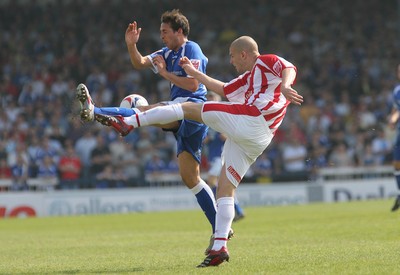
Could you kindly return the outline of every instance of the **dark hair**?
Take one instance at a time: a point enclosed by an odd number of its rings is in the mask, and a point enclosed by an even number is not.
[[[174,9],[171,11],[167,11],[162,14],[161,19],[161,23],[164,23],[169,24],[174,31],[178,31],[180,27],[181,28],[185,36],[188,36],[190,31],[189,21],[188,20],[179,10],[180,9]]]

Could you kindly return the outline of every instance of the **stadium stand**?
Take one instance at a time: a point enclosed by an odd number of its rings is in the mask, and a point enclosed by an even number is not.
[[[125,28],[131,20],[136,20],[143,29],[139,45],[143,53],[149,53],[145,49],[161,47],[158,35],[159,17],[163,11],[179,7],[192,22],[189,38],[199,42],[209,59],[208,74],[223,80],[229,80],[236,74],[229,62],[228,45],[238,35],[251,35],[258,41],[263,52],[274,52],[296,63],[299,71],[296,88],[306,99],[302,107],[291,106],[283,124],[267,153],[272,165],[271,182],[301,179],[313,180],[343,171],[356,175],[373,169],[387,174],[391,159],[393,132],[386,127],[386,117],[391,107],[391,92],[395,82],[394,69],[400,60],[400,29],[396,0],[378,1],[354,0],[349,6],[348,1],[338,0],[333,6],[330,0],[301,0],[195,1],[186,0],[156,1],[97,0],[93,1],[0,1],[0,70],[0,158],[13,173],[0,173],[0,190],[13,189],[11,183],[17,172],[26,171],[28,186],[42,186],[38,181],[38,172],[44,157],[48,155],[56,167],[59,163],[60,157],[65,154],[66,145],[71,143],[81,161],[80,188],[96,188],[92,181],[96,176],[91,173],[91,153],[101,135],[109,148],[117,147],[119,138],[112,130],[93,124],[83,126],[74,112],[73,98],[76,85],[81,82],[87,83],[98,106],[118,105],[123,96],[132,93],[141,93],[151,104],[165,99],[164,81],[150,71],[135,71],[131,66],[124,41]],[[123,139],[132,151],[132,155],[123,159],[114,158],[112,168],[123,166],[128,178],[123,185],[128,187],[153,185],[152,176],[144,176],[145,162],[155,152],[167,162],[171,153],[171,134],[152,128],[146,132],[146,140],[141,139],[141,128]],[[283,152],[289,142],[289,136],[300,142],[307,151],[303,170],[291,173],[285,169]],[[126,168],[127,162],[135,166],[130,174]],[[254,180],[263,176],[255,174],[248,177]],[[170,175],[163,177],[163,185],[166,178],[175,178]]]

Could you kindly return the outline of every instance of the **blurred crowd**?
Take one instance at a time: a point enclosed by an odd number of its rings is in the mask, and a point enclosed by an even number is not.
[[[299,70],[295,89],[304,96],[306,102],[300,107],[290,106],[286,117],[271,146],[250,169],[244,181],[314,180],[321,167],[368,166],[390,164],[394,132],[386,127],[386,118],[391,108],[391,92],[396,82],[395,68],[400,61],[400,28],[396,0],[376,1],[372,0],[338,1],[289,0],[203,1],[182,0],[160,1],[96,0],[35,1],[1,1],[0,6],[0,94],[0,179],[13,179],[13,190],[25,190],[27,178],[57,178],[61,189],[78,188],[104,188],[147,185],[145,175],[161,173],[177,173],[174,136],[155,127],[140,128],[122,139],[113,130],[95,123],[83,124],[77,115],[74,93],[77,83],[86,83],[97,106],[118,106],[124,96],[135,92],[145,96],[150,104],[169,99],[169,83],[151,71],[137,71],[131,66],[124,39],[125,30],[129,22],[137,21],[142,32],[138,47],[143,54],[148,54],[162,47],[159,35],[160,16],[164,11],[179,8],[189,19],[191,26],[189,38],[199,43],[209,60],[207,73],[224,81],[230,80],[237,74],[229,63],[228,47],[231,41],[240,35],[250,35],[259,43],[260,53],[275,53],[294,63]],[[207,143],[203,151],[202,171],[207,172]]]

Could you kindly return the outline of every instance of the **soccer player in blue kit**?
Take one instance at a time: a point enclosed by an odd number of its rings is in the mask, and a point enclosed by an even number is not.
[[[137,45],[141,31],[136,21],[129,24],[125,34],[125,39],[132,65],[137,69],[144,69],[149,68],[170,82],[170,95],[171,101],[163,102],[147,106],[138,107],[141,112],[161,105],[169,105],[188,101],[193,102],[205,102],[207,90],[204,85],[188,75],[179,64],[179,60],[183,57],[187,57],[198,70],[205,73],[208,60],[198,44],[188,39],[190,28],[187,18],[178,10],[172,10],[161,14],[160,38],[166,47],[144,57],[139,51]],[[208,127],[204,124],[184,119],[179,121],[163,125],[157,125],[167,131],[172,131],[177,141],[177,152],[180,176],[185,184],[193,193],[212,227],[212,233],[215,230],[216,203],[212,190],[200,176],[200,167],[202,143],[207,134]],[[106,121],[103,121],[101,115],[119,115],[127,117],[136,113],[133,109],[117,107],[109,107],[99,108],[94,106],[87,87],[83,84],[79,84],[77,88],[77,97],[81,105],[81,118],[85,121],[91,121],[96,120],[105,125],[109,126]],[[210,241],[211,246],[213,239],[213,234]],[[130,132],[125,132],[123,136]],[[232,231],[229,237],[233,235]]]
[[[389,124],[393,129],[397,128],[397,135],[394,146],[393,159],[394,173],[399,193],[400,191],[400,125],[399,121],[400,115],[400,82],[395,87],[393,91],[393,108],[391,113],[389,117]],[[393,206],[391,210],[394,211],[398,210],[400,207],[400,194],[398,194],[396,198]],[[398,64],[397,69],[397,77],[400,81],[400,64]]]

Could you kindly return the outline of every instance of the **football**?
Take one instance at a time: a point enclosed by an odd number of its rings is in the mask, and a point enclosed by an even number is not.
[[[142,96],[138,94],[133,94],[126,96],[122,101],[121,100],[120,107],[127,108],[134,108],[140,106],[147,106],[149,105],[147,99]]]

